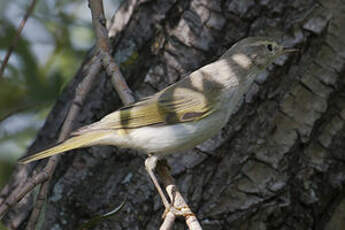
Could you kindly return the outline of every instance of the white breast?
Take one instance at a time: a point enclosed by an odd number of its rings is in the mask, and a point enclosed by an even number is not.
[[[173,125],[151,126],[134,129],[126,133],[121,133],[116,131],[103,140],[103,144],[114,145],[121,147],[131,148],[141,150],[147,153],[156,153],[167,154],[191,149],[197,145],[205,141],[218,133],[220,130],[226,123],[228,119],[226,114],[222,112],[215,112],[208,117],[198,121],[182,123]]]

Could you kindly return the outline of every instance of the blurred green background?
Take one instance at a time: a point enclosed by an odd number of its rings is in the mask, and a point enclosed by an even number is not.
[[[55,101],[63,88],[76,72],[87,50],[91,48],[94,43],[94,36],[89,8],[87,0],[47,0],[38,1],[34,11],[25,26],[22,35],[13,52],[3,76],[0,80],[0,190],[6,182],[12,170],[17,158],[24,154],[27,147],[31,144]],[[0,59],[2,61],[14,37],[15,32],[31,1],[23,0],[13,0],[11,1],[0,1]],[[104,0],[107,20],[109,21],[122,0]]]

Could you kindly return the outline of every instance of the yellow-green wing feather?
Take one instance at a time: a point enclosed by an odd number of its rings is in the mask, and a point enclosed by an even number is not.
[[[183,87],[187,82],[182,81],[177,84],[175,84],[152,96],[133,104],[122,108],[106,116],[100,121],[80,129],[71,134],[74,135],[78,135],[93,130],[126,129],[130,129],[147,126],[158,124],[172,124],[195,121],[201,119],[215,111],[215,101],[218,95],[213,95],[209,91],[210,98],[206,98],[204,92],[199,91],[190,87]],[[213,92],[219,92],[216,88]]]

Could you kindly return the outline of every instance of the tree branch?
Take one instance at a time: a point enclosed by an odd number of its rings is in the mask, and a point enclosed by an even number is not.
[[[14,49],[22,31],[28,19],[32,13],[37,1],[38,0],[32,0],[32,1],[23,18],[17,30],[14,38],[12,41],[12,43],[8,49],[8,50],[3,61],[2,62],[0,69],[0,79],[3,75],[4,71],[6,67],[10,57]]]
[[[106,28],[106,20],[104,14],[103,5],[103,1],[95,0],[89,0],[89,4],[91,11],[92,17],[92,21],[95,29],[97,42],[96,42],[98,49],[99,47],[100,56],[103,62],[103,66],[105,67],[107,74],[112,77],[112,81],[117,93],[120,97],[122,102],[126,105],[133,103],[135,101],[133,95],[117,65],[112,57],[110,53],[111,49],[110,43],[108,37],[108,32]]]
[[[73,123],[75,119],[80,112],[81,106],[79,105],[83,105],[85,98],[91,87],[92,83],[97,75],[100,68],[101,68],[101,64],[97,59],[93,63],[93,67],[89,73],[79,85],[76,89],[76,94],[61,130],[59,135],[58,142],[60,142],[67,138],[73,127]],[[48,177],[46,181],[41,185],[39,193],[35,205],[30,217],[29,222],[26,228],[28,230],[35,229],[35,226],[39,217],[40,211],[42,208],[48,192],[50,179],[54,172],[61,156],[56,155],[50,158],[45,169],[47,173]]]
[[[170,199],[172,202],[172,206],[176,208],[180,211],[184,213],[191,213],[184,216],[186,223],[190,230],[201,230],[202,228],[195,215],[191,210],[181,194],[178,189],[173,178],[170,173],[168,164],[166,160],[162,161],[159,161],[157,165],[157,171],[165,187]],[[176,218],[173,218],[173,212],[169,211],[165,216],[165,219],[160,229],[163,230],[167,230],[172,228],[172,224]],[[167,228],[163,228],[163,224],[165,227]]]
[[[72,128],[72,124],[80,110],[80,106],[79,105],[83,104],[86,95],[91,87],[92,83],[102,67],[101,63],[97,57],[93,57],[90,62],[90,67],[89,71],[86,76],[76,89],[76,94],[74,99],[71,104],[71,107],[67,115],[59,136],[59,140],[62,140],[67,137]],[[45,168],[39,173],[27,182],[22,186],[17,188],[7,197],[5,201],[1,203],[0,208],[0,220],[8,210],[18,202],[37,185],[49,180],[48,179],[53,175],[56,166],[60,157],[55,156],[50,158]],[[29,221],[30,225],[34,224],[37,220],[41,208],[43,203],[39,202],[35,207]],[[38,196],[38,200],[42,200],[46,195],[47,191],[47,185],[42,185]]]

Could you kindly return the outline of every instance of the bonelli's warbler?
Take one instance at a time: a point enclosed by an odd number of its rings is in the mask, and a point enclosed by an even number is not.
[[[23,158],[18,161],[22,163],[27,163],[44,158],[73,149],[95,145],[112,145],[140,150],[150,154],[167,154],[190,149],[218,133],[227,122],[238,103],[248,90],[254,79],[260,73],[279,56],[288,52],[295,51],[295,49],[285,49],[272,39],[261,37],[250,37],[237,42],[216,61],[200,68],[175,84],[171,85],[157,93],[107,115],[99,121],[81,128],[71,133],[67,139],[50,148]]]
[[[289,52],[297,51],[293,49],[285,49],[274,40],[266,37],[250,37],[237,42],[217,60],[198,69],[176,83],[151,96],[109,114],[99,121],[81,128],[71,133],[67,139],[46,150],[27,156],[19,160],[20,163],[27,163],[44,158],[73,149],[95,145],[109,145],[137,149],[157,158],[163,155],[190,149],[217,134],[226,123],[239,102],[248,91],[256,76],[260,73],[278,57]],[[145,165],[157,188],[158,184],[152,173],[155,163]],[[166,201],[162,198],[167,208]],[[160,194],[162,193],[158,187]]]

